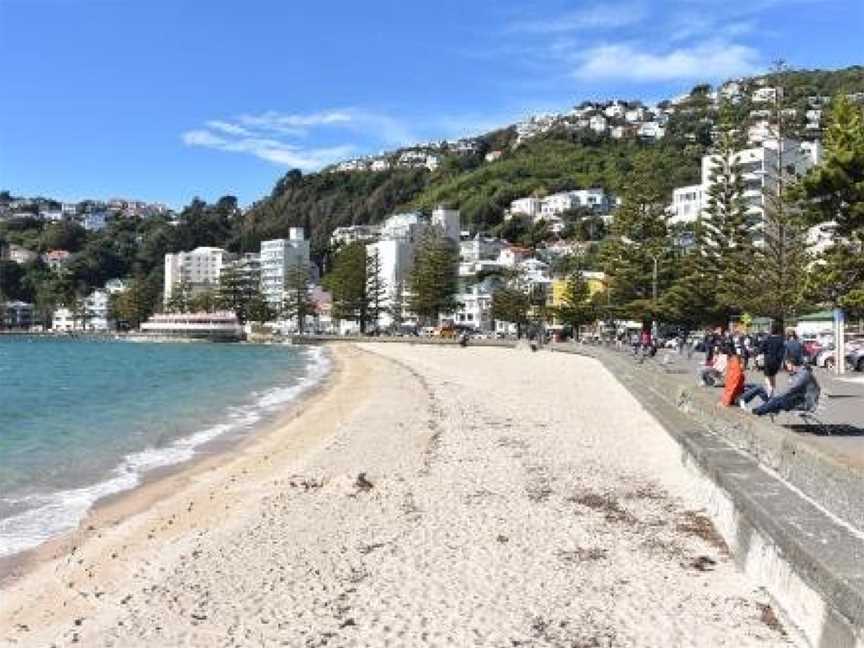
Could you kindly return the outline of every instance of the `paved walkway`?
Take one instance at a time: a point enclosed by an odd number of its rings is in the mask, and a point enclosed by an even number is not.
[[[815,368],[815,375],[823,391],[823,405],[817,417],[826,425],[820,430],[815,426],[806,425],[796,415],[786,414],[775,417],[775,423],[794,432],[803,440],[849,463],[864,466],[864,374],[852,372],[838,378],[823,368]],[[663,349],[653,358],[645,361],[645,368],[665,372],[679,378],[682,384],[697,385],[697,369],[704,361],[704,353],[695,353],[688,359],[687,354]],[[747,382],[762,384],[764,380],[762,373],[751,369],[747,374]],[[778,376],[778,388],[784,387],[788,380],[788,375],[784,372]],[[706,391],[716,389],[718,401],[722,389],[706,387]],[[632,353],[628,347],[627,351],[615,352],[624,355]]]

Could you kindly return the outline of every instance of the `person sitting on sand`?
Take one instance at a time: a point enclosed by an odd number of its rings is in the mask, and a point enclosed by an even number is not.
[[[730,345],[725,349],[726,361],[726,377],[724,391],[719,402],[726,407],[735,405],[744,391],[745,379],[744,362],[736,352],[734,345]]]

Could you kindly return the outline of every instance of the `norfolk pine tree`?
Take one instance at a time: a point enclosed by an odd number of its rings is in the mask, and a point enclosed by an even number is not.
[[[832,103],[830,121],[825,134],[825,160],[817,167],[811,170],[801,183],[802,197],[808,201],[808,219],[811,226],[833,221],[834,238],[833,245],[820,255],[813,269],[808,283],[809,293],[819,302],[848,309],[864,316],[864,109],[841,96]]]
[[[365,298],[368,304],[367,309],[369,323],[378,331],[380,324],[380,317],[389,311],[384,304],[387,294],[387,283],[382,277],[382,269],[380,255],[377,247],[372,254],[366,254],[365,275]]]
[[[409,308],[422,322],[437,323],[439,314],[452,312],[457,307],[456,296],[458,289],[458,252],[456,246],[436,228],[428,228],[423,234],[416,250],[414,266],[409,276]]]
[[[654,258],[658,260],[658,284],[668,283],[672,270],[669,260],[669,247],[667,237],[667,218],[664,195],[660,189],[661,184],[652,163],[652,157],[644,153],[639,155],[624,187],[622,204],[616,213],[610,237],[606,242],[602,254],[603,267],[608,279],[612,297],[627,315],[644,320],[650,319],[659,310],[652,298]]]
[[[305,331],[306,318],[315,313],[315,304],[310,295],[310,279],[308,267],[298,263],[287,271],[285,285],[285,293],[282,306],[282,317],[296,320],[298,332],[302,335]]]

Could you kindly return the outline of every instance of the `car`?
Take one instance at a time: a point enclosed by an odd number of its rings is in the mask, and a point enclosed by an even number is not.
[[[864,372],[864,346],[857,346],[846,353],[846,363],[856,371],[860,372]]]
[[[829,369],[832,369],[835,363],[834,352],[834,348],[833,344],[821,349],[815,356],[813,361],[816,366]]]

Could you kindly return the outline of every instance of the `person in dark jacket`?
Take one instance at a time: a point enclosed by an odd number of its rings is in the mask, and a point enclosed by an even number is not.
[[[799,367],[803,364],[804,354],[803,347],[795,331],[790,331],[787,336],[787,339],[785,345],[785,356],[786,362],[790,364],[794,367]]]
[[[763,370],[765,377],[768,396],[772,396],[776,387],[776,376],[782,367],[786,353],[785,341],[782,335],[782,329],[777,322],[772,325],[771,334],[761,344],[759,350],[763,357]]]

